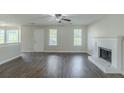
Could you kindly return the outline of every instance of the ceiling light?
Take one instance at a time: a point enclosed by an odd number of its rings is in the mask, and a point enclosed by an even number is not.
[[[60,21],[60,19],[56,18],[56,21]]]

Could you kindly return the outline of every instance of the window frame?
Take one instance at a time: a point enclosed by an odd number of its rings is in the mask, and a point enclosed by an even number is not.
[[[20,28],[16,28],[18,27],[14,28],[2,27],[0,29],[3,30],[4,30],[4,43],[1,43],[0,46],[9,45],[17,44],[21,43],[21,32]],[[17,30],[18,32],[18,38],[17,42],[13,42],[11,43],[12,42],[8,43],[7,40],[7,30]]]
[[[59,31],[55,28],[51,28],[50,30],[49,28],[48,35],[48,45],[51,46],[58,46],[58,32],[57,31]],[[51,36],[50,33],[51,30],[56,30],[56,35],[55,34],[56,38],[55,36],[56,42],[56,44],[51,44],[50,41]]]
[[[83,34],[82,36],[83,33],[81,28],[75,28],[73,31],[73,46],[78,47],[82,47],[82,43],[83,45],[82,40],[83,42],[82,38]],[[81,36],[77,38],[80,38],[80,44],[77,44],[76,46],[75,41],[75,30],[77,30],[81,32],[80,35]]]
[[[14,44],[19,43],[19,30],[17,29],[6,29],[6,38],[5,36],[6,40],[6,43],[9,44]],[[17,30],[18,33],[17,40],[18,38],[17,42],[8,42],[8,38],[7,34],[8,30]]]
[[[5,43],[5,37],[6,33],[5,29],[1,28],[0,29],[1,30],[5,31],[4,32],[4,43],[0,43],[0,45],[4,45]]]

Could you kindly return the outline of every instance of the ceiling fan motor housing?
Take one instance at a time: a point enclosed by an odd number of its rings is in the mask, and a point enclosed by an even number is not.
[[[62,14],[56,14],[54,15],[58,18],[62,17]]]

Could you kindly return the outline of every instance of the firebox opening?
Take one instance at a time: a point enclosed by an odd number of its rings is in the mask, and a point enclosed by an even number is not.
[[[105,60],[106,60],[106,61],[111,63],[112,59],[112,50],[110,49],[105,48],[101,47],[99,47],[99,57]]]

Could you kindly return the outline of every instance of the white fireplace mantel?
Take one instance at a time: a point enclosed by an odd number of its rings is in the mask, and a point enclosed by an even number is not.
[[[122,50],[123,46],[123,37],[94,37],[93,40],[94,45],[93,45],[94,47],[92,55],[87,58],[92,62],[99,68],[104,72],[107,73],[122,73],[122,52],[123,48]],[[99,52],[98,48],[100,47],[107,48],[107,49],[111,49],[112,51],[112,61],[111,63],[107,62],[103,59],[99,57],[98,50]]]

